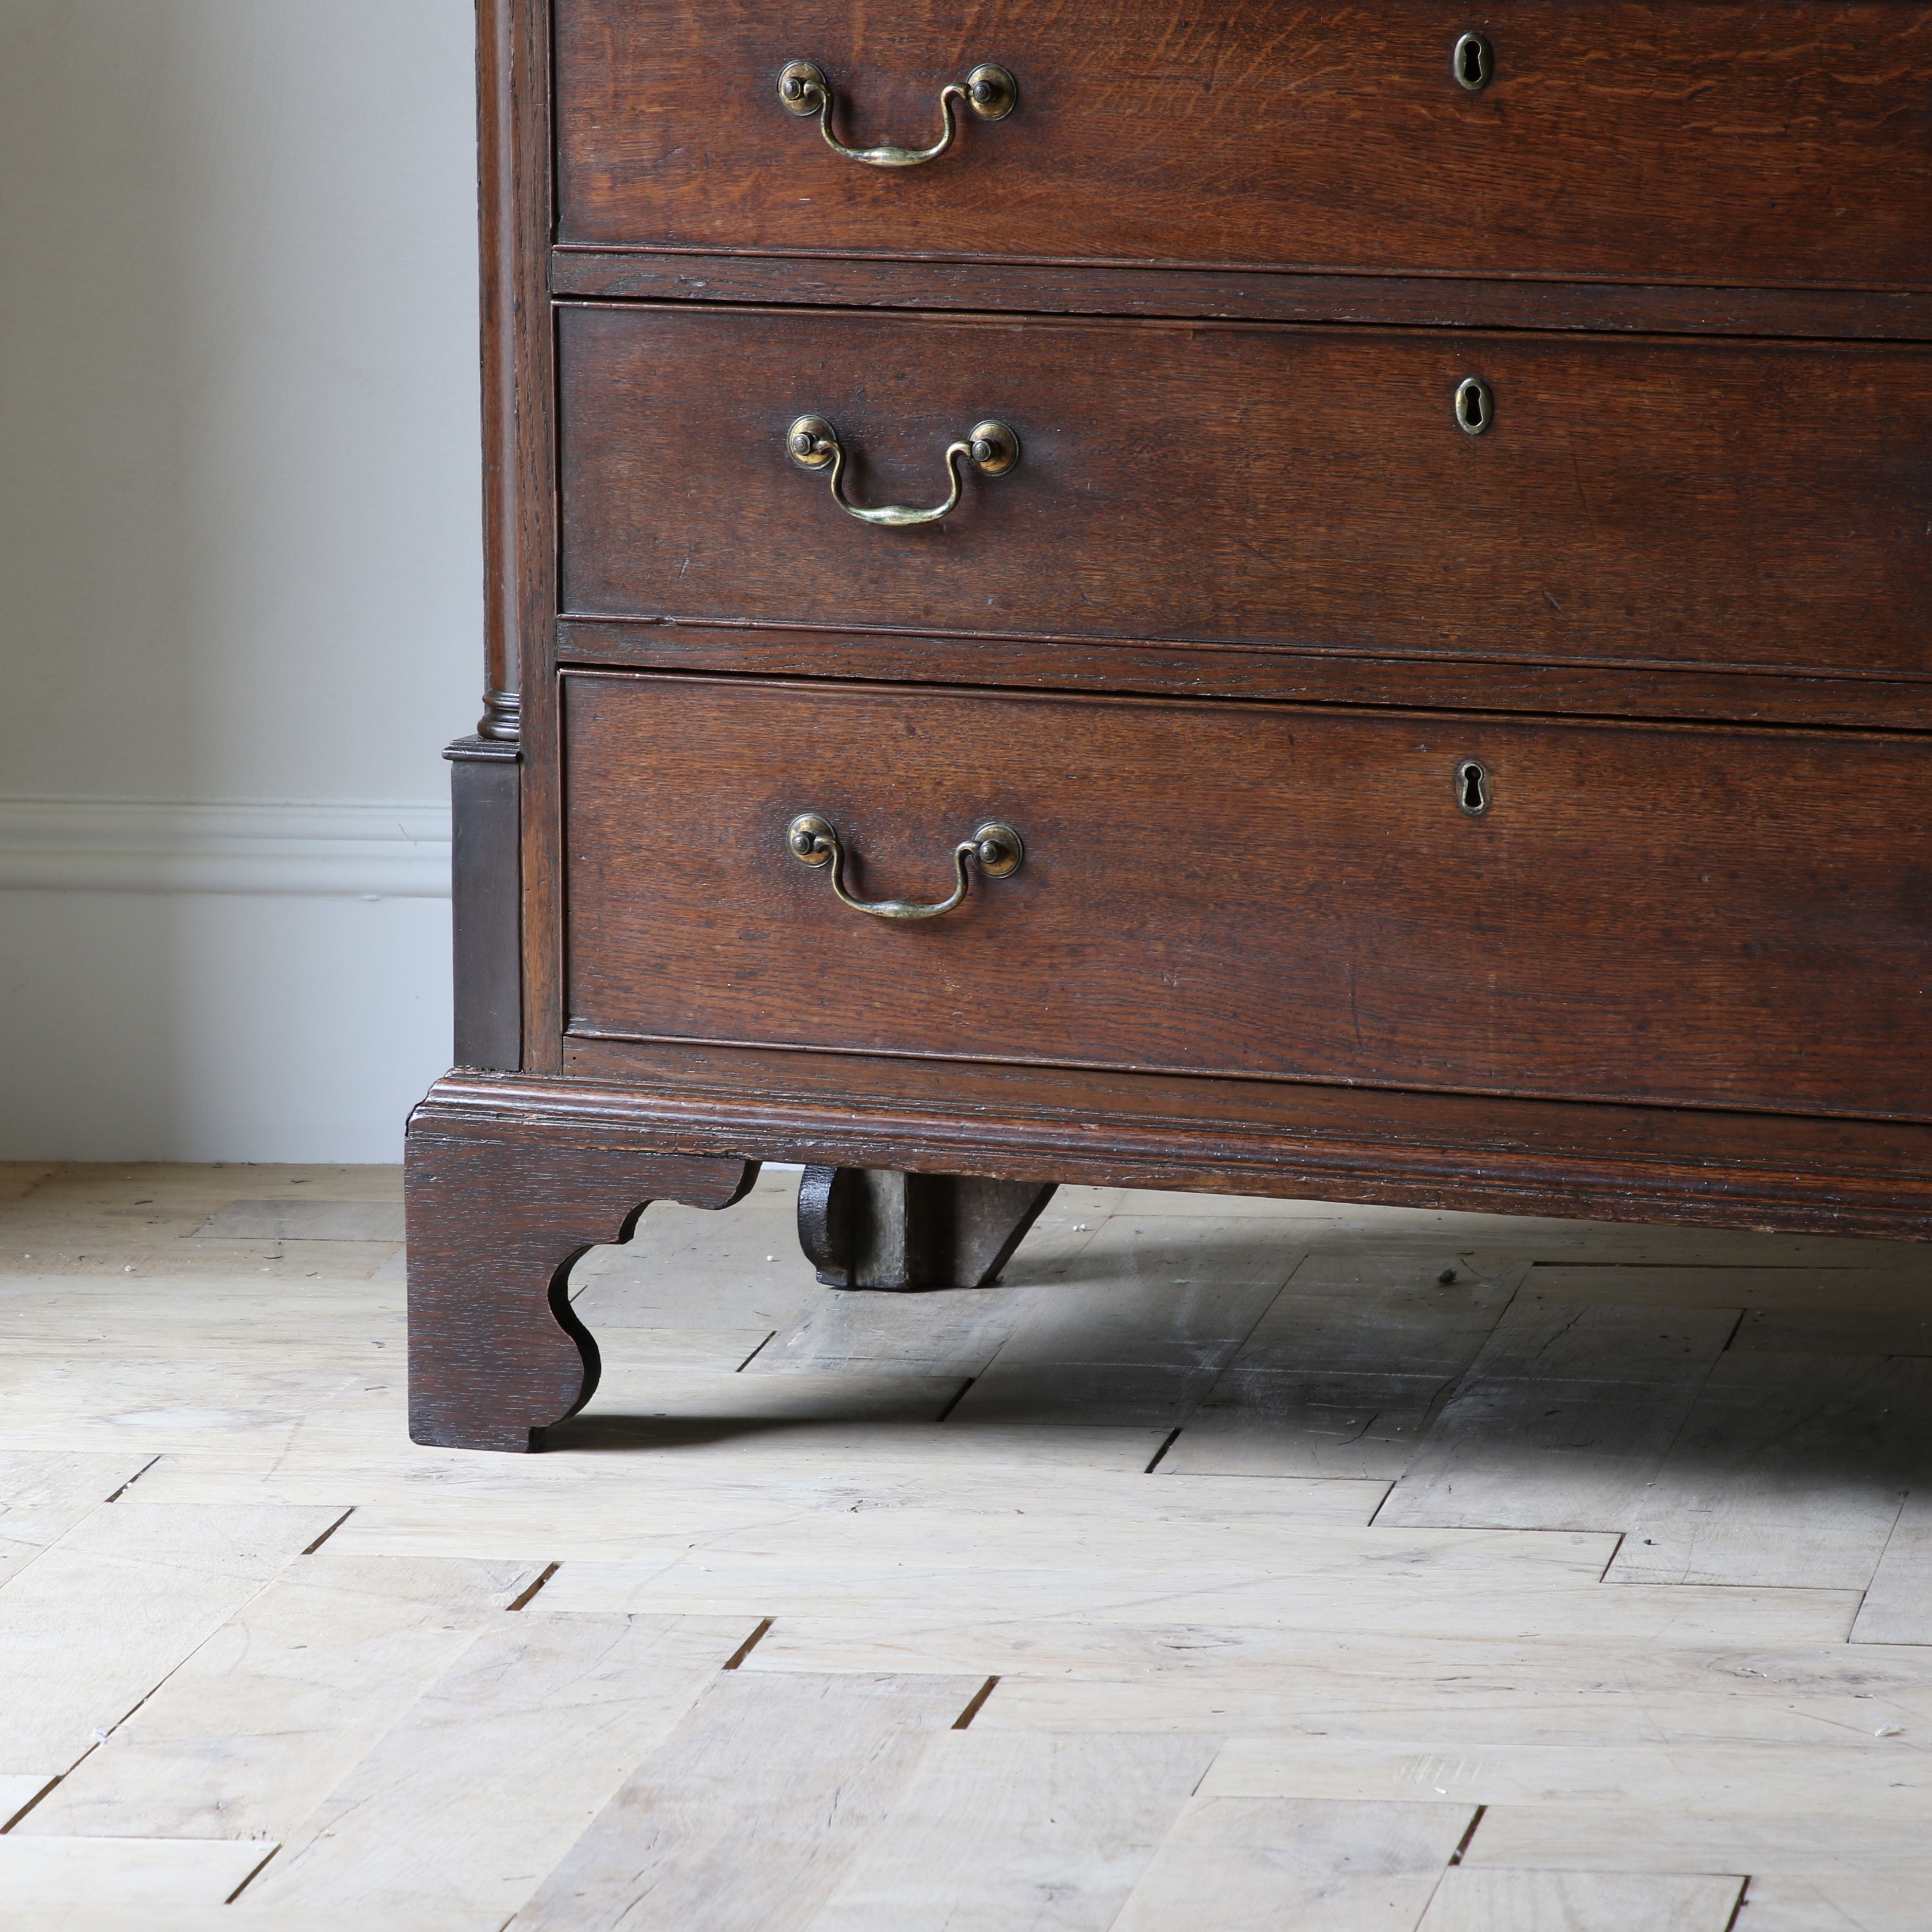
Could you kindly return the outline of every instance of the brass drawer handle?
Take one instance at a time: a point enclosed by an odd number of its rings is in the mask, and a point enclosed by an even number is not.
[[[949,897],[934,904],[889,899],[869,902],[852,896],[844,884],[844,849],[835,828],[821,815],[808,813],[795,817],[787,828],[787,844],[794,856],[808,867],[830,866],[830,879],[838,901],[852,910],[886,920],[904,922],[924,920],[951,912],[965,899],[969,884],[969,862],[992,878],[1009,878],[1020,868],[1024,856],[1024,842],[1014,827],[997,821],[984,824],[953,849],[956,885]]]
[[[1010,114],[1017,104],[1016,85],[1010,73],[991,63],[975,67],[963,83],[947,83],[938,96],[943,125],[939,140],[928,148],[913,150],[891,144],[870,148],[855,148],[841,142],[831,127],[837,97],[824,70],[813,61],[794,59],[781,69],[777,83],[779,102],[788,112],[803,118],[816,114],[824,142],[835,153],[866,166],[903,169],[939,159],[952,146],[956,134],[955,104],[962,102],[982,120],[999,121]]]
[[[964,436],[949,444],[944,454],[951,486],[945,502],[928,509],[897,505],[866,508],[849,501],[841,488],[846,454],[833,425],[820,416],[807,415],[794,420],[787,433],[787,448],[794,463],[813,472],[830,466],[830,484],[834,501],[850,515],[867,524],[889,527],[906,527],[938,522],[956,509],[962,497],[961,459],[968,461],[982,475],[994,478],[1010,472],[1020,459],[1020,446],[1016,434],[1006,424],[990,419],[975,424]]]

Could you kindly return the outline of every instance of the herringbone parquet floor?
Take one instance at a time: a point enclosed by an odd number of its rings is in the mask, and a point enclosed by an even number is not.
[[[50,1931],[256,1926],[294,1932],[1924,1932],[1932,1909],[1932,1250],[1882,1244],[1068,1190],[994,1290],[892,1297],[820,1289],[797,1256],[785,1174],[724,1215],[653,1208],[632,1244],[580,1264],[578,1304],[606,1352],[603,1392],[544,1455],[522,1459],[418,1450],[404,1436],[401,1217],[392,1169],[72,1168],[0,1169],[0,1923]]]

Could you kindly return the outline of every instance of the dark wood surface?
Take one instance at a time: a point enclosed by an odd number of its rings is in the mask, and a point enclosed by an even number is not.
[[[586,1126],[612,1132],[642,1150],[725,1154],[754,1147],[766,1157],[836,1166],[880,1166],[895,1159],[922,1170],[1004,1177],[1050,1170],[1064,1181],[1597,1219],[1926,1239],[1932,1228],[1932,1130],[1922,1126],[1353,1090],[1331,1085],[1204,1081],[715,1049],[584,1042],[572,1048],[575,1075],[454,1073],[436,1084],[424,1108],[434,1118],[511,1122],[532,1138],[560,1141]]]
[[[1932,749],[1912,739],[1300,711],[1288,708],[571,674],[566,680],[572,1031],[1768,1110],[1932,1119],[1921,1056],[1932,958],[1932,832],[1924,808]],[[789,819],[808,809],[830,818],[854,853],[853,884],[866,897],[942,898],[952,846],[985,818],[1016,825],[1028,854],[1015,878],[978,880],[956,913],[912,927],[867,919],[836,902],[826,873],[799,865],[784,841]],[[1467,757],[1487,767],[1490,809],[1474,818],[1459,808],[1454,770]]]
[[[1123,640],[1172,640],[1559,662],[1922,674],[1932,670],[1932,550],[1924,532],[1925,451],[1932,446],[1932,349],[1720,341],[586,306],[561,314],[562,596],[572,614],[836,623]],[[944,497],[944,447],[982,416],[1011,423],[1024,452],[1010,476],[972,479],[955,515],[926,529],[880,530],[852,519],[785,453],[786,426],[807,410],[828,416],[854,453],[848,488],[857,502],[931,503]],[[1494,427],[1472,437],[1454,420],[1453,392],[1470,375],[1494,389]]]
[[[548,253],[552,238],[550,21],[548,0],[478,0],[479,199],[482,258],[481,302],[486,689],[481,735],[527,748],[521,768],[522,849],[519,859],[524,956],[520,976],[524,1064],[555,1066],[560,1021],[560,909],[556,898],[553,829],[556,815],[554,647],[556,608],[553,334],[548,286]]]
[[[566,621],[559,626],[560,661],[566,665],[951,685],[966,676],[979,686],[1282,702],[1763,724],[1790,724],[1920,731],[1932,730],[1932,676],[1810,676],[1713,672],[1652,665],[1548,665],[1424,656],[1397,658],[1239,646],[1110,644],[1052,638],[884,632],[865,629],[606,620]]]
[[[846,1288],[901,1291],[990,1286],[1055,1192],[1054,1184],[901,1171],[812,1166],[802,1174],[796,1209],[800,1246],[824,1285]]]
[[[435,1094],[412,1118],[405,1149],[409,1254],[410,1425],[412,1440],[430,1445],[523,1452],[539,1445],[542,1429],[579,1409],[595,1390],[600,1368],[595,1341],[571,1311],[566,1294],[569,1266],[592,1244],[627,1240],[640,1212],[653,1199],[719,1209],[740,1199],[756,1178],[757,1166],[732,1158],[684,1156],[646,1145],[594,1121],[549,1132],[486,1111],[437,1108]]]
[[[681,1042],[578,1040],[568,1043],[566,1088],[634,1087],[689,1122],[742,1120],[769,1108],[772,1160],[876,1164],[885,1157],[893,1118],[919,1117],[922,1166],[931,1170],[1010,1174],[1012,1163],[987,1157],[992,1137],[1012,1124],[1016,1148],[1042,1151],[1034,1171],[1055,1171],[1092,1137],[1121,1124],[1144,1136],[1226,1133],[1260,1148],[1276,1137],[1285,1150],[1346,1144],[1452,1187],[1460,1178],[1479,1187],[1492,1174],[1582,1177],[1601,1167],[1623,1173],[1696,1175],[1688,1190],[1721,1200],[1742,1182],[1760,1199],[1775,1199],[1778,1190],[1851,1184],[1859,1198],[1893,1204],[1932,1192],[1932,1128],[1922,1124],[1414,1092],[1328,1083],[1270,1082]],[[843,1128],[825,1116],[848,1101],[855,1118]],[[728,1146],[705,1132],[690,1146]]]
[[[521,1066],[520,768],[516,746],[478,736],[458,741],[445,752],[451,764],[452,817],[452,897],[454,1062],[459,1066],[508,1070]]]
[[[504,900],[520,873],[522,1071],[463,1071],[438,1084],[410,1132],[412,1428],[422,1441],[520,1450],[588,1394],[596,1354],[561,1299],[569,1260],[655,1197],[724,1205],[764,1157],[903,1177],[906,1200],[1026,1195],[1038,1179],[1924,1238],[1932,1222],[1932,1111],[1922,1090],[1932,863],[1923,808],[1932,699],[1925,457],[1932,436],[1932,7],[1532,0],[1456,18],[1421,6],[1012,8],[480,0],[489,652],[484,735],[523,762],[475,766],[459,928],[490,934],[462,1050],[508,1058]],[[778,65],[804,56],[832,73],[848,139],[927,139],[938,86],[985,58],[1014,69],[1022,105],[928,168],[880,172],[838,159],[773,98]],[[784,457],[784,426],[808,409],[839,424],[860,501],[935,500],[944,442],[986,414],[1014,423],[1024,458],[937,530],[865,529]],[[940,921],[892,928],[843,909],[781,841],[806,806],[846,831],[862,892],[936,896],[951,843],[988,815],[1022,825],[1028,862]],[[1493,40],[1498,77],[1474,95],[1450,79],[1449,44],[1466,27]],[[1448,400],[1464,375],[1494,386],[1494,428],[1464,436]],[[1450,774],[1466,755],[1487,767],[1490,809],[1459,813]],[[520,775],[520,856],[484,856],[503,830],[506,772]]]
[[[560,234],[565,241],[889,254],[1447,272],[1468,274],[1924,286],[1931,278],[1923,211],[1932,196],[1932,10],[1897,0],[1765,7],[1696,0],[1496,0],[1466,15],[1420,0],[1283,8],[1266,0],[1232,0],[1190,16],[1144,0],[992,10],[884,0],[557,0]],[[778,68],[800,57],[818,61],[840,92],[847,142],[926,143],[937,125],[936,92],[982,60],[1002,62],[1017,78],[1021,105],[1004,122],[972,125],[943,161],[908,170],[869,170],[836,157],[776,98]],[[1466,93],[1450,73],[1453,43],[1475,26],[1495,44],[1496,77],[1484,92]]]
[[[544,559],[554,548],[548,510],[550,439],[546,250],[550,238],[550,108],[547,10],[522,0],[477,0],[482,355],[484,522],[485,706],[479,734],[514,742],[526,671],[540,664],[554,604]]]
[[[793,255],[742,255],[689,250],[560,248],[552,253],[551,288],[558,296],[718,303],[1426,326],[1923,340],[1932,338],[1932,292],[1580,283],[1540,279],[1153,269],[979,261],[968,262]]]

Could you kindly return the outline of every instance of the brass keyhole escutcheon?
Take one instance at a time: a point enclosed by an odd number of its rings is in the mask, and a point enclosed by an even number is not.
[[[1458,85],[1473,94],[1488,86],[1495,73],[1495,58],[1493,47],[1485,35],[1472,31],[1463,34],[1455,44],[1452,56],[1452,71]]]
[[[1468,816],[1481,816],[1487,812],[1491,801],[1489,774],[1483,764],[1472,758],[1460,760],[1455,769],[1454,779],[1458,808]]]
[[[1494,398],[1489,386],[1480,378],[1472,376],[1465,378],[1457,386],[1454,396],[1454,412],[1459,427],[1472,436],[1482,435],[1490,428],[1494,417]]]

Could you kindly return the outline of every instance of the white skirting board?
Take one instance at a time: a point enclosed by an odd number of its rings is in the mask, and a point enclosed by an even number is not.
[[[212,893],[273,896],[448,898],[449,893],[450,818],[448,806],[434,803],[376,802],[235,802],[213,803],[46,799],[0,801],[0,890]]]
[[[0,1159],[379,1162],[398,1160],[406,1113],[450,1058],[448,809],[432,803],[257,802],[192,804],[38,800],[0,802]]]

